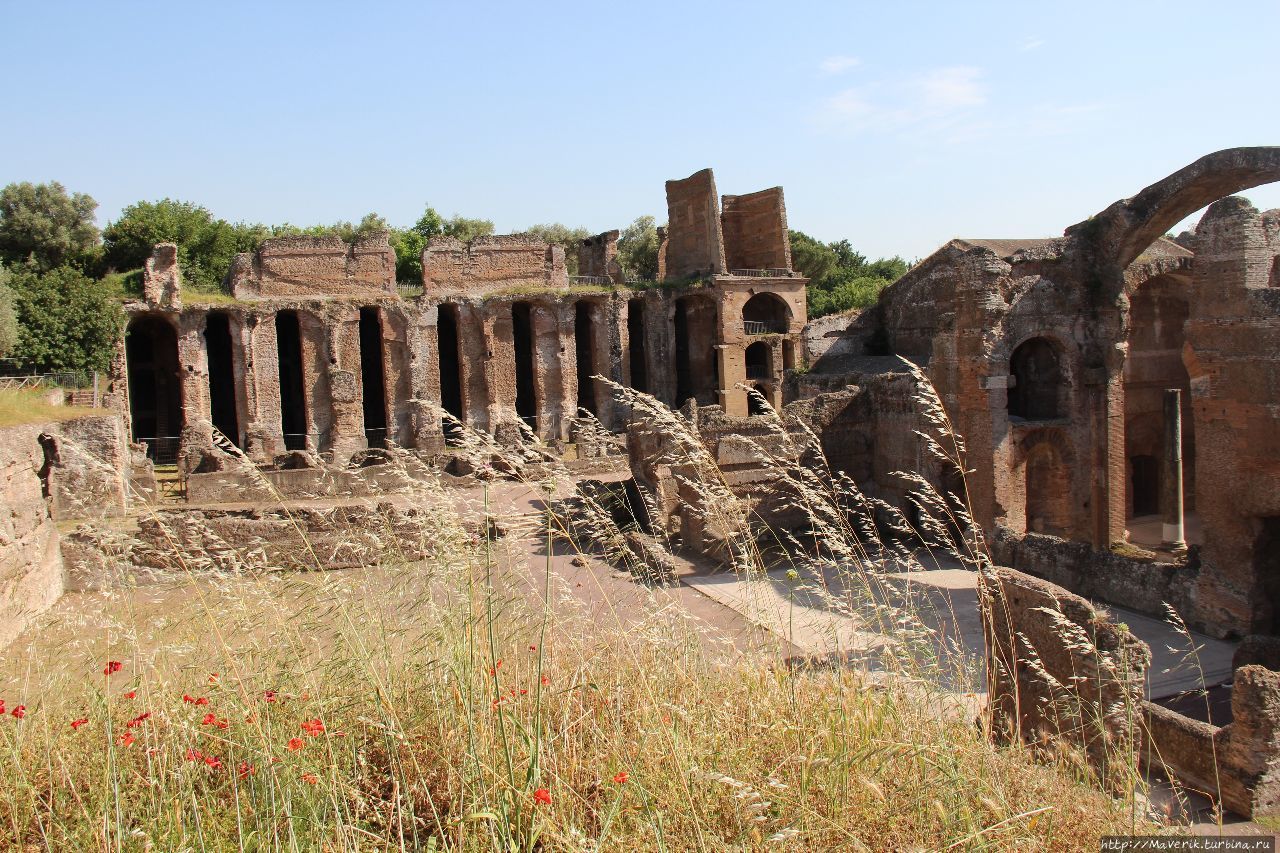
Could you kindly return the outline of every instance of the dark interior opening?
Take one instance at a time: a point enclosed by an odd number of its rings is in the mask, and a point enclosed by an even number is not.
[[[717,307],[712,299],[700,296],[680,298],[676,304],[674,322],[676,345],[676,405],[680,406],[691,396],[700,404],[711,405],[718,403],[718,354],[715,349]]]
[[[179,370],[176,331],[172,325],[161,317],[145,316],[133,320],[129,325],[126,337],[126,360],[133,442],[147,445],[148,455],[158,464],[172,464],[176,459],[183,423],[181,378]]]
[[[1134,455],[1130,460],[1132,474],[1131,487],[1133,516],[1153,515],[1160,513],[1160,467],[1158,458],[1148,455]]]
[[[512,307],[513,329],[513,341],[516,370],[516,408],[518,416],[532,429],[537,432],[537,404],[534,377],[534,361],[531,304],[517,301]]]
[[[756,342],[747,347],[745,354],[746,377],[750,380],[766,379],[770,377],[772,356],[771,350],[768,344],[763,342]]]
[[[758,384],[753,386],[754,393],[748,393],[748,416],[755,416],[765,415],[769,413],[770,407],[767,402],[767,389],[763,386]]]
[[[1261,594],[1255,608],[1255,633],[1280,635],[1280,516],[1261,517],[1261,529],[1255,541],[1253,552],[1257,585]]]
[[[225,313],[215,312],[207,315],[204,334],[208,366],[211,418],[213,425],[221,434],[238,447],[242,447],[238,418],[236,386],[233,364],[230,318]]]
[[[281,407],[281,424],[286,451],[307,449],[307,423],[300,327],[298,316],[294,311],[285,310],[277,313],[275,318]]]
[[[592,378],[596,373],[594,362],[595,341],[594,336],[594,328],[591,315],[592,304],[584,300],[575,304],[575,342],[577,373],[577,406],[579,410],[585,410],[594,415],[598,414],[595,391],[595,382]]]
[[[453,305],[441,305],[439,309],[437,333],[441,395],[441,402],[443,409],[460,422],[464,420],[460,368],[458,324],[458,308]],[[461,425],[444,418],[443,431],[447,444],[454,444],[461,439]]]
[[[772,293],[760,293],[751,297],[743,307],[744,331],[748,334],[784,334],[788,331],[790,310],[782,298]]]
[[[1010,372],[1015,380],[1008,392],[1008,412],[1010,416],[1031,420],[1054,419],[1060,417],[1059,402],[1060,392],[1063,380],[1057,355],[1052,344],[1043,338],[1033,338],[1019,346],[1010,357]]]
[[[388,424],[384,366],[382,325],[380,311],[377,307],[361,307],[359,323],[363,417],[367,446],[371,448],[385,448],[388,431]]]
[[[688,334],[688,313],[684,300],[678,300],[675,307],[674,326],[676,350],[676,407],[683,405],[686,400],[693,395],[690,372],[690,358]]]
[[[640,392],[649,393],[648,385],[645,340],[645,308],[643,299],[634,298],[628,301],[628,332],[631,387]]]

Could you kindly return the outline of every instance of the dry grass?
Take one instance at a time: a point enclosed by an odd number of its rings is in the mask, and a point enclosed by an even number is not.
[[[0,390],[0,427],[63,421],[91,415],[108,414],[104,411],[85,407],[58,405],[49,402],[49,395],[58,389],[40,389]]]
[[[437,544],[432,560],[359,572],[247,574],[226,554],[177,554],[185,570],[167,586],[99,594],[52,620],[0,670],[9,715],[0,721],[0,834],[14,848],[69,850],[840,850],[985,849],[1095,850],[1100,834],[1153,830],[1132,804],[1092,789],[1070,755],[1057,764],[1036,763],[1021,748],[997,749],[972,717],[938,710],[950,706],[940,657],[912,657],[876,679],[847,668],[792,668],[768,648],[745,652],[684,612],[657,588],[624,613],[589,610],[543,558],[512,561],[517,542],[548,543],[562,534],[551,514],[514,518],[506,541],[470,535],[446,495],[424,487],[420,502],[443,508],[420,532]],[[870,543],[857,537],[842,504],[823,504],[819,471],[800,493],[827,539],[817,551],[873,585]],[[533,455],[496,447],[489,437],[467,431],[463,449],[520,474]],[[921,621],[914,614],[877,612],[865,618],[880,621],[910,650]],[[713,464],[703,486],[732,523],[749,527],[749,517],[717,483]],[[686,428],[679,436],[694,470],[709,460]],[[759,570],[759,555],[745,538],[735,552],[745,572]]]

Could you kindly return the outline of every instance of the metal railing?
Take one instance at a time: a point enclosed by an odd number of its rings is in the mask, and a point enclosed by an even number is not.
[[[424,286],[419,283],[398,283],[396,285],[396,291],[401,298],[408,299],[412,299],[420,297],[424,294]]]
[[[385,449],[386,443],[388,432],[388,428],[366,428],[364,431],[367,447],[373,449]]]
[[[793,277],[793,270],[782,268],[763,268],[761,269],[738,269],[730,270],[730,275],[740,277]]]
[[[771,374],[770,368],[765,365],[746,365],[746,377],[751,380],[761,380],[770,378]]]
[[[570,276],[569,281],[571,285],[614,285],[613,280],[607,276],[582,276]]]
[[[180,446],[180,436],[166,436],[164,437],[139,437],[135,439],[136,443],[144,444],[147,449],[147,456],[157,465],[172,465],[176,463]]]
[[[764,335],[769,333],[769,329],[766,323],[759,321],[744,320],[743,323],[745,335]]]

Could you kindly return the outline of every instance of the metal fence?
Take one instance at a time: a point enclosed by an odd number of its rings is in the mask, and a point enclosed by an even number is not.
[[[746,370],[746,377],[751,380],[761,380],[770,378],[770,367],[763,365],[747,365]]]
[[[58,387],[70,389],[93,389],[97,384],[99,374],[95,371],[51,371],[43,370],[37,365],[15,359],[0,359],[0,388],[6,389],[40,387]]]
[[[570,276],[569,281],[571,285],[610,285],[614,284],[613,280],[607,276]]]
[[[779,268],[765,268],[763,269],[738,269],[730,270],[730,275],[740,277],[790,277],[794,274],[792,270]]]
[[[408,299],[412,299],[420,297],[424,294],[424,285],[416,283],[397,283],[396,286],[397,293],[403,298]]]
[[[176,464],[181,440],[179,436],[166,436],[162,437],[139,437],[135,439],[136,443],[144,444],[147,449],[147,456],[157,465],[171,465]]]
[[[743,323],[745,335],[764,335],[769,333],[768,325],[764,322],[758,321],[744,320]]]

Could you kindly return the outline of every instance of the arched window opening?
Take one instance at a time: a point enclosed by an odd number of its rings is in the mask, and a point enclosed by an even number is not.
[[[756,342],[747,347],[745,354],[746,376],[748,380],[759,380],[771,378],[772,370],[772,352],[770,346],[763,342]]]
[[[1066,388],[1057,353],[1053,345],[1045,338],[1033,338],[1020,345],[1013,353],[1010,360],[1010,373],[1013,379],[1012,387],[1008,390],[1008,412],[1010,416],[1030,420],[1045,420],[1061,418]]]
[[[534,340],[532,322],[532,306],[525,302],[517,302],[512,305],[513,333],[513,343],[516,372],[516,406],[517,414],[532,430],[537,431],[537,403],[534,376]]]
[[[749,335],[774,333],[785,334],[788,330],[791,312],[785,300],[775,294],[766,292],[753,295],[743,307],[742,316],[745,333]]]
[[[710,405],[717,403],[718,373],[718,358],[715,350],[716,334],[716,306],[713,300],[704,296],[688,296],[677,300],[675,308],[676,368],[677,390],[676,405],[680,406],[692,396],[699,404]]]
[[[307,418],[300,325],[298,316],[295,311],[285,310],[277,313],[275,318],[281,412],[281,425],[285,450],[302,450],[307,448]]]
[[[575,343],[577,374],[577,406],[579,410],[585,410],[594,415],[598,414],[595,390],[595,380],[591,378],[597,373],[594,362],[595,342],[595,332],[592,316],[592,304],[583,299],[575,304]]]
[[[1027,532],[1041,533],[1063,537],[1069,536],[1071,513],[1069,474],[1061,456],[1050,440],[1046,439],[1033,447],[1027,456],[1025,468],[1025,511]]]
[[[242,447],[238,418],[237,391],[233,361],[233,345],[229,316],[221,311],[207,314],[204,334],[208,364],[211,419],[214,427],[237,447]]]
[[[646,322],[644,299],[634,298],[628,301],[628,326],[629,360],[631,387],[640,392],[648,393],[648,385],[646,355]]]
[[[465,421],[462,394],[461,364],[459,351],[458,306],[445,304],[438,308],[437,334],[438,360],[442,408],[460,422]],[[447,445],[455,445],[461,442],[461,424],[443,418],[442,426]]]
[[[176,460],[183,425],[182,390],[175,329],[166,319],[156,316],[145,316],[134,319],[128,326],[126,337],[126,360],[132,434],[133,442],[146,445],[148,454],[157,464],[173,464]]]

